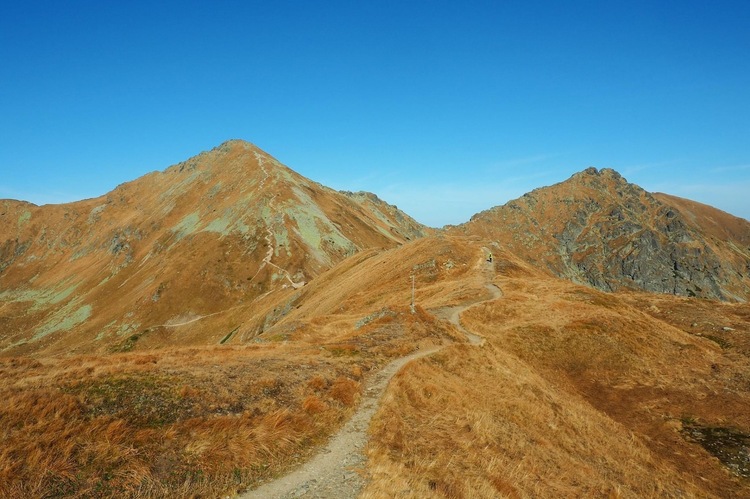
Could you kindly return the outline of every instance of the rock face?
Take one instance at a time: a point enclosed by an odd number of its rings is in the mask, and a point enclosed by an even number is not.
[[[452,230],[491,238],[531,262],[546,268],[555,275],[608,291],[629,288],[680,295],[743,301],[750,297],[750,223],[706,206],[664,195],[653,195],[626,180],[614,170],[590,168],[559,184],[536,190],[506,204],[475,215],[469,222]]]
[[[23,352],[50,347],[57,335],[73,331],[93,345],[117,341],[155,325],[184,321],[251,301],[274,290],[300,286],[352,254],[367,248],[390,248],[419,237],[429,230],[373,195],[345,195],[304,178],[249,143],[235,139],[181,163],[120,186],[105,196],[65,205],[39,206],[10,200],[0,201],[0,349]]]

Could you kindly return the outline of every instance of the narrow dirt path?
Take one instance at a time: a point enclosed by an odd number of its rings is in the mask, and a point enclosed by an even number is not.
[[[255,280],[259,273],[268,265],[273,267],[283,274],[285,278],[294,289],[298,289],[307,284],[303,281],[299,282],[295,282],[288,271],[272,262],[274,252],[272,223],[270,222],[265,227],[266,233],[264,236],[267,248],[266,253],[259,266],[255,274],[249,279],[249,283]],[[206,315],[199,315],[180,321],[149,326],[153,328],[157,327],[174,328],[188,325],[207,318],[228,312],[246,305],[243,304]],[[264,164],[264,158],[260,153],[254,152],[260,168],[263,173],[263,177],[258,186],[258,192],[262,193],[266,183],[269,179],[270,175]],[[271,195],[266,204],[272,214],[274,210],[273,201],[276,195]]]
[[[357,410],[345,426],[334,435],[327,445],[309,461],[293,472],[239,495],[241,499],[261,498],[266,499],[308,498],[315,499],[351,499],[357,497],[365,484],[365,477],[359,472],[366,464],[364,448],[368,440],[368,428],[389,382],[398,371],[409,362],[438,352],[444,347],[436,347],[412,353],[414,354],[392,361],[370,379],[366,386],[363,397]],[[495,285],[489,282],[485,286],[490,293],[490,298],[460,306],[443,308],[435,311],[436,315],[453,323],[467,338],[471,344],[480,346],[485,343],[484,338],[465,329],[460,322],[460,314],[470,308],[501,297],[503,292]],[[491,268],[482,262],[484,279],[489,277]]]
[[[391,362],[376,374],[367,384],[364,395],[356,412],[346,424],[318,454],[300,468],[287,475],[238,496],[243,499],[258,498],[323,498],[340,499],[356,497],[364,484],[364,477],[356,471],[364,466],[366,459],[363,451],[367,441],[367,432],[371,420],[379,405],[379,401],[392,377],[408,362],[427,356],[441,349],[440,346],[416,352],[410,355]]]
[[[472,332],[463,327],[460,321],[460,315],[465,311],[486,301],[491,301],[499,298],[503,296],[502,292],[496,284],[489,283],[484,286],[491,293],[491,298],[477,302],[471,304],[451,307],[445,307],[432,311],[435,315],[448,321],[455,325],[467,338],[472,345],[482,345],[486,342],[483,337]]]
[[[305,285],[305,281],[295,282],[289,272],[285,269],[275,264],[271,261],[274,254],[272,223],[266,224],[266,232],[264,239],[268,247],[267,252],[258,269],[249,281],[253,282],[263,268],[268,265],[272,266],[282,273],[286,279],[294,289],[298,289]],[[258,190],[262,192],[266,182],[271,176],[266,169],[264,163],[264,157],[255,151],[255,155],[259,166],[264,175],[259,185]],[[267,206],[272,215],[275,210],[273,206],[275,195],[272,195],[267,202]],[[282,216],[282,224],[283,222],[283,214]]]

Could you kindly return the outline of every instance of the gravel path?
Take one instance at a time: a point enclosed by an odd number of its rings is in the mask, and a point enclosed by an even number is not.
[[[409,361],[423,357],[438,351],[441,347],[436,347],[419,351],[389,363],[370,380],[358,409],[348,422],[318,454],[300,468],[287,475],[238,496],[242,498],[308,498],[347,499],[357,497],[364,484],[364,478],[360,472],[365,466],[364,448],[367,442],[367,432],[370,422],[378,407],[381,398],[390,379]]]

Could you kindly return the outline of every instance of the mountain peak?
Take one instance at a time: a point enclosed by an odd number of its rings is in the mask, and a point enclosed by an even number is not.
[[[254,144],[241,139],[230,139],[206,151],[201,152],[194,156],[168,168],[164,173],[180,173],[201,172],[205,174],[230,174],[234,176],[234,183],[249,175],[260,175],[269,168],[275,169],[283,167],[277,160]],[[225,179],[228,183],[232,179]]]
[[[243,139],[229,139],[210,150],[213,151],[225,152],[236,151],[250,151],[254,150],[256,151],[263,152],[259,147],[254,144]]]
[[[599,181],[606,181],[628,183],[626,179],[618,172],[611,168],[606,168],[598,169],[592,166],[587,168],[584,170],[574,174],[570,179],[576,179],[584,182]]]
[[[556,275],[607,291],[629,288],[641,289],[653,292],[743,301],[750,295],[750,288],[746,276],[750,267],[750,256],[743,241],[750,239],[750,225],[736,220],[733,224],[731,233],[710,226],[707,222],[717,217],[715,212],[699,217],[707,211],[664,197],[657,198],[637,185],[630,183],[613,169],[590,167],[553,186],[539,188],[517,199],[478,214],[460,228],[463,233],[482,235],[493,239],[533,264],[540,264]],[[730,242],[723,243],[712,237],[712,233],[727,237]]]

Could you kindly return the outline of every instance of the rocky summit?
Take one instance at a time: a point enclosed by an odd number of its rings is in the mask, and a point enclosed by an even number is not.
[[[614,170],[589,168],[561,183],[535,190],[503,205],[475,215],[468,223],[451,230],[455,233],[472,234],[493,239],[524,259],[558,276],[603,290],[638,289],[652,292],[745,302],[750,295],[750,223],[707,206],[665,195],[650,193],[626,180]]]

